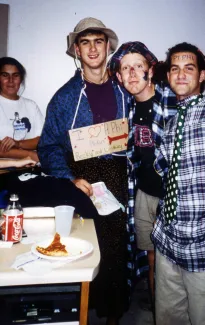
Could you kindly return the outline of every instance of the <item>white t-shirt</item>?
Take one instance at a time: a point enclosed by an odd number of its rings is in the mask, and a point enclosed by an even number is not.
[[[4,97],[0,95],[0,140],[8,136],[18,141],[21,140],[34,138],[41,135],[41,133],[44,121],[44,118],[40,110],[35,102],[27,98],[21,97],[17,100],[11,100]]]

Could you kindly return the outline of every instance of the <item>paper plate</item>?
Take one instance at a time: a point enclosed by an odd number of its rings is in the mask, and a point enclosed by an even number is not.
[[[88,241],[76,238],[68,237],[61,237],[61,243],[66,246],[66,249],[68,253],[68,256],[57,257],[55,256],[49,256],[39,253],[36,249],[37,245],[38,246],[45,248],[49,246],[53,240],[53,237],[34,244],[31,248],[31,252],[41,258],[55,261],[59,261],[74,260],[82,257],[85,256],[93,251],[93,247],[92,243],[88,242]]]

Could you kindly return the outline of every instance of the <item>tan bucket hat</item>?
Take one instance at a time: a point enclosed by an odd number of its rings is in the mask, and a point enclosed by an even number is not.
[[[75,40],[78,34],[88,29],[98,30],[102,32],[107,35],[110,45],[110,52],[109,54],[114,52],[116,50],[118,43],[118,38],[115,32],[108,28],[99,20],[95,18],[90,17],[82,19],[79,23],[78,23],[74,29],[74,31],[70,33],[67,37],[67,43],[68,45],[66,53],[71,56],[75,58],[75,54],[74,47]]]

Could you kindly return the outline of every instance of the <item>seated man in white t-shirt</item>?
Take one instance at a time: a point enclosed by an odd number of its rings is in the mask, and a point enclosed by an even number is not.
[[[22,65],[15,59],[8,57],[0,58],[0,119],[1,123],[0,130],[0,158],[21,158],[29,156],[36,161],[38,161],[38,157],[36,151],[44,120],[42,113],[34,101],[20,96],[18,94],[20,87],[24,87],[26,71]]]

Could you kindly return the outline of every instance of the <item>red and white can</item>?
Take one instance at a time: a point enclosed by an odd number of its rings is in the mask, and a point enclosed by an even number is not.
[[[2,238],[2,240],[6,241],[17,242],[21,241],[22,237],[23,223],[23,213],[17,209],[13,210],[8,210],[3,213],[3,222],[1,226]],[[12,216],[11,214],[12,211]]]

